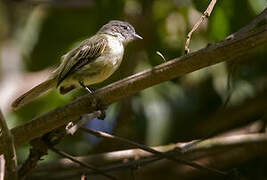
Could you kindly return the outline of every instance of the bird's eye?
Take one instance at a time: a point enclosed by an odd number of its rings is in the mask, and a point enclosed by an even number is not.
[[[126,30],[129,28],[127,26],[123,26],[123,29]]]

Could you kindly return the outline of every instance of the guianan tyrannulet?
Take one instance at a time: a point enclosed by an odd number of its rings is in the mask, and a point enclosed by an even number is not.
[[[142,39],[142,37],[137,34],[133,26],[126,22],[115,20],[113,20],[106,24],[92,37],[82,42],[75,48],[70,51],[62,57],[62,61],[60,65],[53,73],[49,79],[36,86],[16,99],[12,104],[12,108],[17,108],[31,101],[43,93],[50,89],[59,87],[61,94],[64,94],[80,86],[88,90],[87,86],[93,84],[101,82],[106,79],[117,70],[122,60],[125,46],[131,41],[135,39]]]

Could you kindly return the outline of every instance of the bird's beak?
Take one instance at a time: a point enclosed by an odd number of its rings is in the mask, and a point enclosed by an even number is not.
[[[132,35],[137,39],[143,39],[141,36],[135,33]]]

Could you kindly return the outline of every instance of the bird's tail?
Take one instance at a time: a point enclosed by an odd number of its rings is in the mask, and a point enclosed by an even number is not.
[[[54,87],[56,87],[57,81],[56,77],[51,79],[49,79],[41,83],[30,90],[19,97],[12,103],[11,107],[15,109],[16,109],[31,101],[37,97],[44,93],[50,89]]]

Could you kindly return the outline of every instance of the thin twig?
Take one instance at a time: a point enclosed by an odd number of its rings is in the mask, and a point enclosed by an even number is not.
[[[107,172],[111,172],[118,171],[124,169],[137,169],[140,167],[144,167],[145,165],[149,165],[155,161],[162,159],[162,158],[152,156],[152,157],[145,158],[137,160],[134,160],[126,162],[118,163],[114,163],[110,165],[106,165],[102,167],[98,168],[101,170]],[[59,178],[62,179],[71,179],[72,177],[76,177],[80,175],[81,174],[88,176],[91,175],[95,175],[95,172],[90,170],[83,170],[85,169],[80,170],[74,169],[73,172],[74,172],[73,174],[62,177]],[[31,179],[37,179],[35,175],[32,176]]]
[[[153,149],[149,147],[142,144],[137,143],[121,137],[116,136],[103,132],[85,128],[83,127],[79,128],[85,132],[86,132],[98,137],[102,137],[108,139],[120,141],[133,146],[149,152],[154,154],[158,156],[159,157],[174,161],[175,162],[185,164],[195,168],[205,170],[221,176],[222,175],[227,175],[227,173],[212,168],[206,167],[197,163],[191,162],[181,158],[177,158],[170,155],[169,154],[165,154],[159,151]]]
[[[163,158],[157,157],[148,157],[150,158],[146,158],[138,160],[134,160],[127,162],[120,163],[108,165],[103,167],[101,167],[101,171],[102,170],[106,172],[108,172],[117,171],[123,169],[138,169],[139,167],[143,167],[161,159]],[[95,173],[91,172],[86,172],[86,175],[92,175]]]
[[[209,17],[216,3],[216,0],[211,0],[211,1],[207,8],[203,14],[198,20],[195,25],[194,25],[192,29],[188,34],[186,39],[185,48],[185,54],[188,54],[190,50],[189,47],[189,45],[191,38],[192,35],[204,20],[204,19]]]
[[[0,124],[2,128],[2,140],[3,138],[6,144],[6,147],[4,155],[6,162],[6,167],[8,176],[8,180],[9,179],[15,180],[18,179],[17,168],[17,160],[15,147],[14,143],[14,139],[12,134],[8,128],[8,127],[5,120],[1,110],[0,111]]]
[[[104,153],[91,155],[83,157],[75,157],[79,160],[87,162],[87,163],[92,162],[97,166],[104,166],[104,165],[116,162],[120,162],[126,159],[144,158],[153,156],[154,155],[150,153],[139,148],[134,149],[122,150],[112,152],[108,152]],[[37,166],[36,170],[34,171],[38,172],[46,170],[49,171],[54,171],[57,169],[74,169],[79,167],[77,164],[66,158],[62,158],[56,162],[50,163],[43,163]],[[152,147],[152,148],[162,152],[166,152],[181,147],[177,144],[168,144],[168,145]]]
[[[65,152],[59,150],[53,147],[49,147],[50,150],[62,156],[63,157],[67,158],[76,163],[84,167],[94,171],[110,179],[117,180],[117,178],[108,174],[105,172],[95,167],[84,162],[79,160],[71,155]]]
[[[158,51],[156,51],[156,54],[160,56],[163,61],[166,62],[166,60],[162,53]]]

